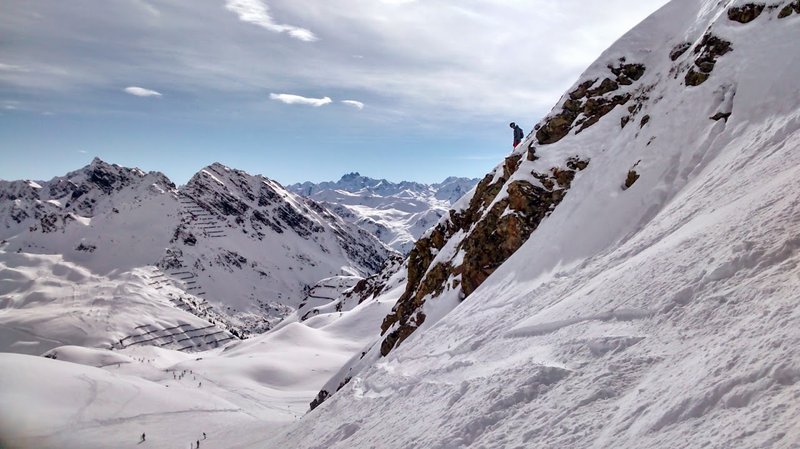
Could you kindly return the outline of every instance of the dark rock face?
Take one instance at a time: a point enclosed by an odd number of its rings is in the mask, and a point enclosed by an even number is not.
[[[219,226],[226,230],[235,229],[255,240],[264,240],[270,230],[277,234],[294,234],[311,242],[326,254],[331,250],[322,243],[325,239],[324,234],[331,232],[349,259],[370,272],[375,272],[380,268],[390,252],[382,247],[373,236],[357,227],[348,224],[316,202],[289,194],[276,182],[259,175],[253,176],[243,171],[230,168],[215,162],[197,173],[182,190],[181,194],[192,202],[195,206],[219,221]],[[189,216],[184,224],[189,225],[193,218]],[[237,266],[223,262],[223,266]]]
[[[762,3],[750,3],[745,5],[728,9],[727,14],[729,19],[741,23],[748,23],[756,19],[763,11],[766,5]]]
[[[684,42],[679,44],[672,49],[669,56],[672,61],[675,61],[687,51],[693,45],[689,42]]]
[[[310,410],[313,410],[324,402],[326,399],[330,397],[330,393],[325,390],[321,390],[318,394],[316,398],[310,403]],[[337,392],[340,390],[351,381],[352,377],[347,377],[339,384],[336,390]]]
[[[690,68],[685,78],[685,84],[688,86],[698,86],[708,79],[715,66],[717,59],[733,50],[731,43],[709,33],[702,37],[702,41],[695,47],[694,52],[696,55],[694,62],[694,67]]]
[[[325,390],[321,390],[318,394],[316,398],[310,403],[310,410],[313,410],[323,403],[326,400],[330,397],[330,393],[329,392]]]
[[[788,17],[794,13],[800,14],[800,0],[795,1],[790,3],[783,7],[778,14],[778,18],[781,19]]]
[[[537,125],[536,137],[539,143],[543,145],[557,142],[567,135],[574,127],[579,127],[576,133],[583,131],[599,121],[605,115],[611,111],[617,106],[627,103],[632,96],[628,93],[609,96],[610,93],[619,90],[621,86],[628,86],[639,80],[644,74],[646,69],[644,65],[632,63],[628,64],[622,58],[617,65],[609,65],[608,69],[613,77],[605,77],[597,87],[592,88],[598,79],[584,81],[574,90],[568,94],[568,99],[564,101],[561,111],[545,119],[544,123]]]
[[[356,299],[358,305],[366,300],[377,296],[382,293],[387,284],[389,278],[402,268],[403,258],[398,254],[390,256],[385,262],[383,266],[378,273],[361,280],[351,289],[343,293],[342,299],[336,307],[336,311],[342,311],[343,303]]]
[[[708,118],[712,119],[710,120],[718,121],[722,119],[723,120],[727,121],[727,120],[731,115],[730,111],[726,113],[720,112],[719,112],[714,115]]]
[[[459,288],[462,300],[472,293],[529,238],[541,222],[562,201],[576,174],[588,166],[588,161],[574,157],[567,160],[564,168],[556,167],[545,173],[532,172],[540,186],[522,180],[509,183],[506,195],[498,201],[497,196],[521,163],[522,155],[512,155],[506,159],[501,176],[488,175],[479,183],[468,207],[461,211],[451,211],[449,219],[439,224],[416,243],[408,258],[408,277],[405,291],[380,327],[385,337],[381,344],[381,354],[385,356],[415,331],[426,319],[422,307],[427,299],[441,294],[445,288],[454,289]],[[436,256],[452,236],[459,232],[467,233],[456,249],[464,254],[461,265],[454,266],[452,260],[434,263]],[[447,281],[460,275],[460,280]]]
[[[628,172],[624,185],[624,189],[628,189],[629,188],[640,178],[640,175],[633,169]]]

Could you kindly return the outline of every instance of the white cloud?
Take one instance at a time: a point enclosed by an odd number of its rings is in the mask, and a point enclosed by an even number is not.
[[[30,71],[27,68],[17,65],[10,64],[0,63],[0,71],[15,72],[26,72]]]
[[[292,104],[309,105],[314,107],[318,107],[332,103],[332,99],[328,97],[320,98],[311,98],[290,94],[280,94],[270,93],[270,99],[282,102],[286,104]]]
[[[163,95],[156,91],[140,87],[131,86],[124,89],[125,92],[132,95],[140,97],[160,97]]]
[[[344,100],[340,103],[362,110],[364,107],[364,103],[359,101],[353,100]]]
[[[161,12],[153,6],[145,1],[143,0],[133,0],[134,4],[138,5],[139,6],[144,10],[151,15],[155,17],[159,17],[161,16]]]
[[[86,154],[89,153],[85,150],[78,150],[78,153],[82,154]]]
[[[102,109],[109,103],[101,97],[104,87],[131,84],[131,61],[135,61],[137,82],[152,87],[170,86],[170,103],[178,107],[185,98],[196,98],[216,108],[185,108],[188,114],[205,114],[212,110],[224,111],[261,110],[265,92],[323,92],[335,99],[369,99],[370,118],[414,124],[452,122],[487,123],[487,119],[530,124],[547,111],[588,65],[623,32],[667,0],[587,2],[583,0],[469,0],[413,1],[402,5],[393,0],[344,0],[311,2],[292,0],[234,0],[198,2],[135,0],[108,2],[108,10],[82,10],[63,0],[0,0],[5,8],[0,16],[0,34],[11,44],[4,47],[0,65],[0,84],[19,94],[48,99],[39,105],[25,105],[24,110],[70,110],[77,102]],[[260,39],[252,33],[285,33],[293,39],[316,36],[309,29],[326,38],[313,45],[300,45],[287,39]],[[150,3],[160,8],[158,18],[145,10]],[[108,33],[111,29],[122,38],[110,45]],[[35,22],[20,18],[37,17]]]
[[[318,40],[315,34],[309,30],[302,28],[284,24],[277,24],[269,13],[269,7],[260,0],[226,0],[226,8],[238,15],[240,20],[246,22],[254,24],[273,32],[280,33],[286,32],[292,37],[299,40],[309,42]]]

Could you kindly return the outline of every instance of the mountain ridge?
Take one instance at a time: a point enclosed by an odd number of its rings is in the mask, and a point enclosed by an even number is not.
[[[148,266],[190,298],[188,309],[204,318],[214,315],[217,322],[224,323],[239,335],[266,330],[299,306],[304,299],[307,289],[323,278],[335,275],[366,276],[378,270],[392,252],[366,232],[342,220],[319,204],[291,193],[274,181],[215,163],[200,170],[186,185],[178,187],[161,173],[123,167],[95,158],[89,165],[48,181],[0,181],[0,238],[4,243],[4,251],[62,255],[67,263],[77,264],[98,276],[111,276]]]
[[[450,207],[476,184],[478,180],[451,176],[440,183],[428,184],[406,181],[395,183],[386,180],[366,177],[357,172],[344,174],[338,181],[317,183],[306,182],[287,186],[289,190],[324,204],[344,219],[365,229],[375,235],[383,242],[402,254],[407,254],[412,248],[416,240],[430,227],[449,211]]]

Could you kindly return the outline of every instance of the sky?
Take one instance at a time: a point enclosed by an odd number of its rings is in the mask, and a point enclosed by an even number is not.
[[[507,124],[515,120],[527,133],[604,50],[667,0],[279,0],[0,0],[0,179],[48,179],[82,167],[97,157],[112,163],[162,172],[181,185],[202,167],[217,162],[286,183],[335,180],[349,172],[396,181],[438,182],[449,176],[481,177],[511,151],[512,131]]]

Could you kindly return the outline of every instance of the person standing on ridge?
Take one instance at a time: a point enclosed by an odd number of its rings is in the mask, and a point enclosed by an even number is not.
[[[513,141],[513,147],[516,148],[522,140],[524,136],[524,133],[521,127],[519,127],[516,123],[512,122],[508,125],[513,129],[514,136]]]

